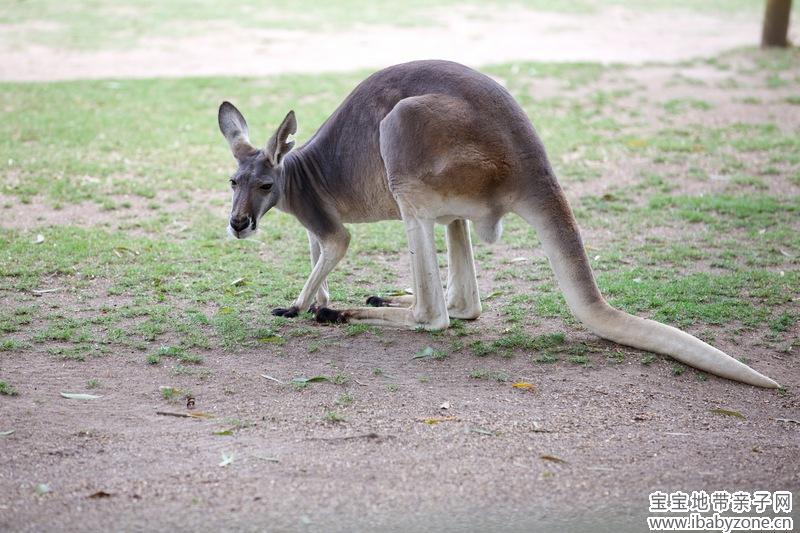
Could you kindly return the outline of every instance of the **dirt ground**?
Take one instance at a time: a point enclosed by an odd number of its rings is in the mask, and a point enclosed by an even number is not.
[[[604,366],[532,365],[527,357],[479,359],[463,351],[440,361],[409,356],[432,342],[428,333],[386,330],[348,337],[340,328],[310,325],[321,330],[322,349],[312,352],[297,338],[280,347],[267,344],[238,352],[206,351],[203,371],[173,375],[166,383],[164,369],[142,364],[142,352],[114,353],[113,362],[97,356],[82,362],[59,361],[37,350],[16,354],[1,352],[3,374],[20,392],[19,398],[0,398],[0,431],[16,430],[0,439],[0,531],[393,531],[646,532],[648,493],[657,490],[781,490],[800,491],[800,403],[795,392],[800,386],[800,370],[788,355],[764,347],[758,338],[744,337],[733,342],[717,327],[717,347],[729,353],[745,354],[761,372],[777,378],[788,390],[784,395],[712,377],[701,383],[691,371],[676,378],[667,364],[640,365],[638,351],[625,349],[625,363]],[[696,14],[672,22],[678,36],[656,47],[642,45],[662,24],[654,20],[619,39],[624,12],[558,19],[562,15],[500,14],[450,33],[449,55],[476,65],[514,59],[675,60],[753,42],[758,22],[731,19],[719,25]],[[336,35],[337,58],[298,51],[292,64],[252,61],[295,40],[291,35],[257,48],[220,54],[215,38],[127,51],[82,53],[38,49],[0,51],[0,79],[58,79],[83,77],[270,73],[324,68],[347,70],[424,54],[424,34],[442,29],[391,29],[381,33],[394,49],[379,57],[355,34]],[[96,314],[101,306],[111,304],[100,282],[86,300],[55,292],[30,297],[75,313]],[[157,392],[164,384],[192,390],[195,408],[188,412],[183,402],[167,404]],[[300,390],[264,377],[262,373],[285,382],[297,376],[349,375],[345,383],[315,382]],[[81,207],[68,206],[55,217],[40,224],[93,221],[92,215]],[[409,286],[406,259],[389,257],[400,286]],[[510,381],[468,378],[476,368],[507,372]],[[479,322],[497,328],[504,322],[490,302]],[[93,401],[64,400],[59,391],[87,392],[103,396]],[[734,121],[724,105],[707,112],[709,120]],[[568,343],[599,340],[579,328],[569,334]],[[547,42],[541,45],[530,26],[548,23]],[[559,322],[542,320],[535,335],[562,329]],[[210,418],[178,418],[157,412],[208,413]],[[521,253],[501,244],[495,255],[512,258]],[[788,109],[785,121],[800,124],[795,108]],[[104,384],[98,390],[85,390],[90,377]],[[654,82],[659,72],[654,66],[641,82]],[[588,234],[587,242],[602,242],[602,231]],[[134,203],[129,214],[145,213],[146,206]],[[324,414],[333,409],[345,419],[337,422]],[[512,387],[518,381],[532,383],[533,390]],[[485,276],[480,283],[484,295],[492,290]],[[514,24],[527,25],[528,32],[510,31]],[[739,412],[741,417],[718,414],[715,409]],[[626,177],[609,174],[605,185]],[[352,396],[352,404],[342,406],[342,395]],[[332,36],[306,35],[321,42]]]
[[[611,368],[585,369],[572,366],[534,368],[523,358],[501,362],[506,372],[536,384],[536,392],[512,389],[510,383],[464,379],[475,366],[472,355],[452,357],[444,364],[398,357],[398,346],[425,343],[425,335],[386,331],[379,342],[371,335],[337,341],[337,347],[313,354],[289,345],[279,357],[269,348],[236,355],[209,354],[206,365],[214,379],[180,378],[177,382],[194,390],[197,411],[212,413],[215,419],[198,420],[158,416],[157,410],[185,411],[182,406],[168,407],[152,393],[163,383],[163,372],[142,366],[140,354],[116,355],[114,366],[102,360],[57,366],[45,356],[13,364],[9,370],[25,395],[11,403],[3,421],[18,432],[3,440],[1,527],[13,531],[102,530],[370,531],[582,531],[589,522],[598,531],[641,531],[650,490],[748,490],[798,487],[798,425],[775,420],[799,416],[795,399],[713,378],[700,389],[695,379],[674,380],[667,367],[645,373],[637,362]],[[298,392],[259,376],[263,373],[285,380],[297,375],[333,374],[332,368],[353,377],[344,387],[322,382]],[[57,390],[84,390],[88,375],[111,385],[100,400],[86,402],[61,400]],[[345,390],[357,398],[351,407],[339,410],[347,422],[324,422],[321,416]],[[761,369],[774,376],[780,365],[774,356],[758,353]],[[712,414],[719,407],[744,413],[745,420]],[[212,434],[238,424],[231,419],[247,422],[229,437]],[[794,389],[800,381],[795,370],[781,380]],[[52,492],[37,497],[34,486],[47,481]],[[422,418],[454,417],[431,426]],[[223,454],[232,455],[235,461],[221,468]],[[720,345],[721,349],[742,351],[742,346]],[[382,368],[385,377],[375,378],[374,368]]]

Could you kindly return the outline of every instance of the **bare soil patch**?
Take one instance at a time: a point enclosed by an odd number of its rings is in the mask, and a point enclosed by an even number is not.
[[[537,11],[520,7],[433,9],[423,26],[360,26],[338,31],[316,31],[242,28],[230,23],[194,23],[185,36],[149,38],[125,49],[84,51],[33,44],[19,45],[14,36],[24,32],[18,27],[0,27],[0,80],[53,80],[93,78],[163,77],[229,75],[256,76],[286,73],[338,72],[380,67],[416,59],[441,58],[476,66],[521,60],[622,62],[675,61],[701,56],[710,56],[734,47],[751,46],[757,43],[760,25],[759,18],[735,13],[715,16],[679,10],[646,12],[618,7],[602,9],[592,14],[565,14]]]

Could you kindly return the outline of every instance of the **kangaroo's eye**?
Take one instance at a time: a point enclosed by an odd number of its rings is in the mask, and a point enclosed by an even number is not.
[[[264,191],[270,191],[273,185],[272,183],[265,183],[267,184],[262,184],[260,187],[260,189]]]
[[[231,187],[234,188],[237,186],[237,182],[232,177],[229,181]]]

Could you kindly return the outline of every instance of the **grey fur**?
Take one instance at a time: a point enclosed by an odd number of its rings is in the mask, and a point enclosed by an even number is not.
[[[398,300],[383,306],[335,311],[323,308],[316,318],[338,322],[349,320],[386,325],[439,329],[449,326],[449,318],[475,319],[481,310],[466,219],[471,220],[479,236],[491,242],[500,237],[502,216],[513,211],[535,226],[568,303],[576,317],[598,335],[628,345],[670,355],[680,361],[718,375],[764,387],[778,387],[775,382],[694,337],[669,326],[616,311],[605,302],[597,286],[573,214],[551,168],[543,146],[526,114],[503,87],[488,77],[462,65],[444,61],[418,61],[382,69],[359,84],[305,145],[293,151],[286,138],[297,126],[290,111],[264,151],[250,151],[245,121],[232,105],[224,103],[220,110],[220,127],[239,161],[234,188],[232,218],[249,216],[254,222],[273,206],[292,214],[309,230],[313,268],[309,279],[292,307],[275,311],[290,317],[309,309],[315,301],[327,305],[326,277],[346,252],[350,236],[343,224],[403,218],[408,238],[415,292],[410,308]],[[442,290],[433,238],[433,222],[447,224],[449,269],[447,294]],[[242,230],[235,235],[244,238],[251,232]]]

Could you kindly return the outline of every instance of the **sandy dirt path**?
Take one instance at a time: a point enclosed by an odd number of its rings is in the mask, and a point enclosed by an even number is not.
[[[567,14],[543,12],[520,8],[494,8],[490,11],[467,8],[431,11],[431,24],[417,27],[377,26],[356,26],[343,31],[318,32],[244,28],[214,23],[198,24],[189,37],[144,39],[131,48],[84,51],[31,44],[21,45],[11,37],[26,29],[18,25],[0,25],[0,80],[46,80],[233,75],[259,76],[277,74],[349,71],[361,68],[375,68],[420,58],[450,59],[474,66],[521,60],[622,62],[677,61],[699,56],[711,56],[730,48],[756,45],[760,29],[759,17],[739,13],[713,16],[685,11],[644,13],[616,7],[589,14]]]

